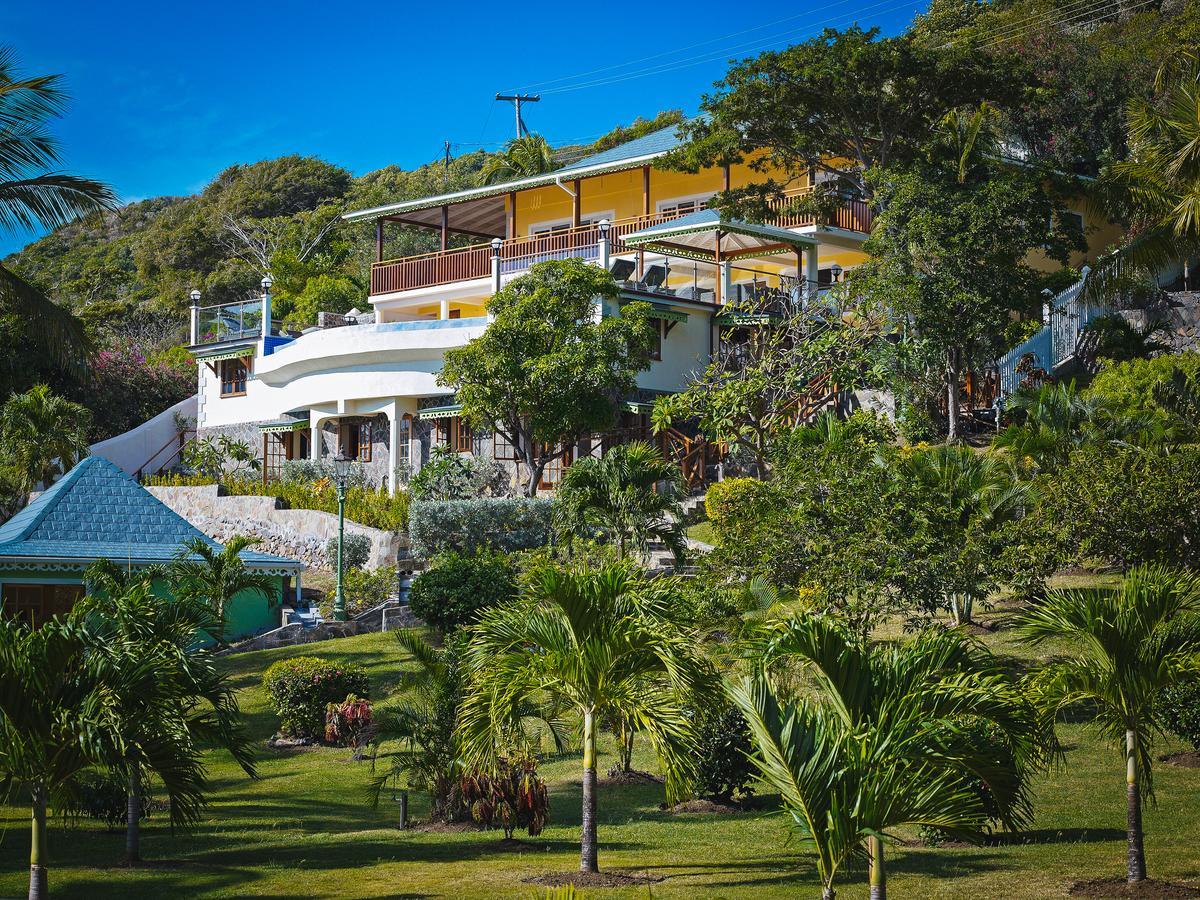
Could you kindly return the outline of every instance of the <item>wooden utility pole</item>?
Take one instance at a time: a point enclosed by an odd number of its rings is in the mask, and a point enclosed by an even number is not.
[[[515,111],[516,133],[517,139],[528,133],[528,129],[525,126],[521,114],[521,104],[524,102],[540,102],[540,95],[529,95],[519,94],[509,95],[497,93],[495,99],[499,101],[508,101],[514,103]]]

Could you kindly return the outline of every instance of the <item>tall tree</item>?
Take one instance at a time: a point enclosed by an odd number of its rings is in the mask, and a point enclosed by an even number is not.
[[[867,844],[871,900],[885,900],[884,840],[901,825],[926,825],[965,834],[980,831],[993,814],[1010,827],[1032,818],[1027,776],[1044,759],[1052,740],[1048,719],[1040,715],[987,652],[959,632],[933,632],[901,645],[874,646],[851,635],[833,620],[818,615],[778,622],[766,636],[758,674],[728,689],[748,722],[757,752],[753,758],[767,783],[778,790],[801,838],[815,849],[825,900],[834,898],[833,879],[843,864]],[[813,680],[812,694],[793,702],[781,700],[767,673],[772,663],[782,659],[800,663]],[[989,810],[981,785],[985,785],[996,806]]]
[[[561,569],[548,565],[532,573],[522,599],[486,612],[472,631],[469,649],[469,682],[459,721],[466,759],[485,768],[494,765],[497,747],[529,698],[544,697],[578,712],[582,725],[583,748],[581,872],[598,872],[596,737],[599,725],[606,717],[619,716],[645,734],[666,765],[668,797],[679,796],[694,766],[695,740],[687,712],[687,702],[711,689],[713,674],[700,656],[694,634],[673,621],[671,594],[659,583],[646,582],[628,564],[610,564],[595,570]]]
[[[195,822],[203,805],[207,780],[202,757],[203,745],[209,743],[227,749],[248,775],[255,775],[253,746],[242,726],[238,704],[228,676],[217,668],[211,651],[199,646],[199,640],[218,626],[214,614],[205,603],[194,598],[157,596],[152,581],[167,574],[158,567],[130,573],[108,560],[97,560],[86,573],[90,594],[76,608],[88,632],[89,652],[103,656],[105,666],[141,672],[144,677],[121,681],[121,689],[112,692],[114,722],[122,738],[120,752],[104,761],[128,785],[126,819],[126,862],[140,862],[140,827],[145,773],[155,774],[169,795],[171,825]],[[146,659],[155,660],[152,668],[144,665]]]
[[[658,450],[646,442],[638,441],[612,448],[601,458],[589,457],[578,461],[565,473],[555,497],[555,520],[560,536],[569,541],[570,537],[595,531],[616,547],[618,559],[624,559],[629,551],[645,553],[651,540],[659,540],[665,543],[678,561],[682,561],[685,545],[680,509],[681,477],[678,466],[666,461]]]
[[[487,311],[494,318],[484,334],[462,347],[447,350],[438,383],[454,389],[463,414],[473,427],[490,429],[510,442],[524,466],[526,495],[535,496],[546,465],[570,452],[584,435],[609,429],[615,420],[617,404],[635,389],[637,372],[646,365],[653,336],[648,304],[637,302],[622,306],[619,315],[600,315],[601,307],[616,305],[617,285],[608,271],[575,259],[538,263],[488,300]]]
[[[1165,732],[1161,699],[1163,689],[1193,681],[1200,672],[1200,576],[1159,567],[1134,567],[1116,587],[1054,591],[1040,604],[1016,615],[1014,622],[1019,637],[1034,644],[1052,641],[1064,648],[1061,655],[1033,675],[1033,683],[1054,710],[1072,707],[1087,708],[1098,730],[1123,747],[1126,772],[1127,841],[1127,880],[1132,883],[1147,879],[1142,820],[1142,805],[1153,798],[1152,766],[1154,737]]]
[[[175,595],[197,600],[207,605],[215,618],[211,635],[216,640],[223,640],[229,606],[238,595],[244,593],[258,593],[270,604],[277,602],[278,584],[273,576],[249,570],[240,557],[242,551],[258,543],[258,539],[236,534],[219,550],[201,538],[194,538],[183,545],[178,556],[169,566],[168,577]]]
[[[19,72],[14,50],[0,46],[0,230],[11,233],[34,228],[52,229],[92,213],[114,208],[117,202],[110,188],[96,181],[56,170],[62,161],[58,143],[47,130],[47,122],[63,113],[67,100],[58,75],[26,77]],[[63,368],[79,369],[86,360],[87,345],[82,322],[44,295],[41,289],[0,264],[0,313],[17,317],[24,323],[20,333],[37,351]],[[0,379],[0,388],[12,383],[19,372],[10,372]],[[15,353],[4,352],[4,366],[8,368]]]
[[[486,185],[519,178],[538,175],[552,171],[555,167],[554,152],[544,137],[534,132],[515,138],[509,142],[501,153],[488,159],[480,171],[480,183]]]
[[[11,395],[0,408],[0,461],[24,492],[32,491],[40,484],[48,488],[57,477],[70,469],[90,451],[87,437],[91,422],[91,413],[82,406],[53,393],[46,384],[33,386],[26,393]]]
[[[785,181],[772,180],[721,194],[717,202],[751,218],[764,218],[768,208],[762,203],[793,181],[806,179],[813,170],[824,174],[832,190],[852,190],[879,203],[878,185],[865,176],[873,169],[907,165],[920,156],[944,115],[953,109],[1003,95],[1006,82],[1000,67],[991,67],[985,56],[953,47],[935,51],[906,35],[881,39],[878,29],[864,30],[855,25],[841,32],[830,28],[808,41],[736,63],[701,104],[703,115],[681,126],[688,143],[668,156],[664,164],[687,171],[745,160],[760,171],[782,171]]]

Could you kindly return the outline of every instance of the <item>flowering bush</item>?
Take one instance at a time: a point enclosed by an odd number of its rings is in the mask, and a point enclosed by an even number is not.
[[[372,731],[372,708],[369,700],[350,694],[342,701],[329,703],[326,708],[325,729],[325,743],[358,749],[369,741]]]
[[[197,378],[194,363],[186,368],[161,359],[152,363],[137,352],[108,350],[97,353],[90,367],[89,378],[73,391],[73,398],[93,412],[93,423],[88,439],[94,442],[122,433],[146,421],[196,392]]]
[[[537,759],[532,756],[516,754],[509,757],[499,757],[495,774],[477,770],[463,776],[460,789],[475,821],[487,827],[501,826],[507,839],[511,839],[516,828],[524,828],[531,837],[539,835],[548,821],[549,813],[548,793],[543,779],[537,774]]]
[[[271,665],[264,674],[263,683],[281,720],[280,732],[287,737],[320,737],[325,734],[326,712],[329,704],[342,702],[350,695],[369,698],[369,685],[365,670],[359,667],[342,665],[317,657],[296,657],[279,661]]]

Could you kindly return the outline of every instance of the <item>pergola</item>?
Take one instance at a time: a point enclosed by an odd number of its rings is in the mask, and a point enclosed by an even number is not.
[[[716,210],[706,209],[626,235],[622,240],[625,244],[642,250],[709,263],[720,269],[725,264],[786,254],[795,254],[799,271],[803,271],[808,282],[816,284],[819,242],[815,237],[772,226],[725,218]],[[721,304],[724,277],[717,277],[715,289],[716,303]]]

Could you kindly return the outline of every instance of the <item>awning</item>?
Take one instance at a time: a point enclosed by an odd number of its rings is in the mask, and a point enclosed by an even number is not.
[[[196,359],[206,363],[212,363],[230,359],[242,359],[254,356],[254,350],[253,346],[240,347],[242,348],[220,350],[207,354],[202,351],[195,351]]]
[[[798,249],[818,246],[818,241],[813,237],[778,227],[722,218],[717,210],[706,209],[623,236],[622,241],[627,245],[668,255],[710,262],[716,262],[717,235],[721,237],[720,257],[723,261],[793,252]]]
[[[651,309],[649,316],[651,318],[680,323],[686,322],[689,317],[688,313],[677,311],[666,306],[655,303],[650,303]],[[621,300],[621,305],[633,302],[649,302],[635,298],[625,298]]]
[[[744,326],[759,326],[777,324],[783,321],[783,317],[769,314],[725,311],[714,317],[714,321],[721,325]]]
[[[278,420],[262,423],[258,426],[261,433],[265,434],[270,433],[279,433],[308,430],[310,423],[308,418],[294,418],[288,417]]]
[[[460,415],[462,407],[458,404],[444,406],[427,408],[418,411],[417,416],[421,420],[431,420],[454,417]]]
[[[625,410],[639,414],[648,414],[652,412],[654,407],[654,402],[634,401],[625,401],[623,405]]]

